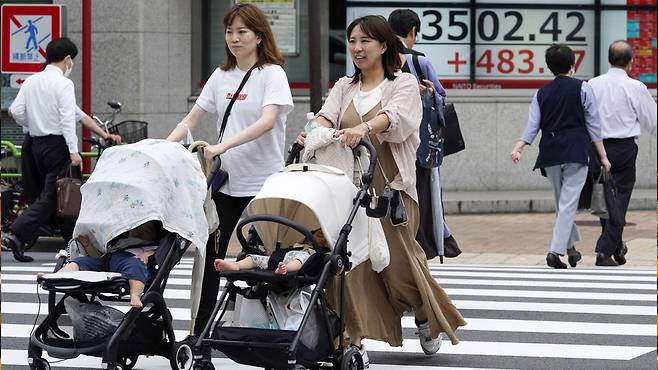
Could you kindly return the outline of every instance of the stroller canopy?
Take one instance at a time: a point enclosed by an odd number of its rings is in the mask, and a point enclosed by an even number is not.
[[[81,188],[82,196],[81,210],[73,233],[74,237],[81,235],[87,235],[92,243],[103,253],[107,251],[107,243],[117,236],[148,221],[155,220],[160,221],[166,230],[177,233],[197,246],[205,247],[208,236],[208,226],[204,212],[203,205],[207,190],[205,177],[196,158],[181,145],[163,140],[147,139],[134,144],[114,146],[103,152],[91,176]]]
[[[333,249],[342,227],[347,220],[353,206],[353,200],[358,190],[347,176],[341,171],[332,167],[312,164],[294,164],[288,166],[283,170],[270,176],[264,184],[261,190],[246,208],[249,215],[264,214],[283,216],[300,224],[312,231],[321,228],[330,248]],[[297,232],[283,225],[263,221],[254,223],[268,254],[273,252],[278,241],[282,247],[290,246],[304,238]],[[359,208],[349,237],[348,248],[352,253],[351,261],[363,262],[368,256],[368,219],[363,208]]]

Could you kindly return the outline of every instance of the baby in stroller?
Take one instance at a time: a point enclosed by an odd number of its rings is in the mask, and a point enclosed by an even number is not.
[[[221,259],[215,259],[214,266],[217,271],[231,271],[255,269],[269,270],[273,270],[275,274],[285,275],[289,272],[294,272],[299,271],[308,258],[315,252],[310,244],[310,241],[305,238],[301,243],[297,243],[291,249],[278,249],[269,256],[249,254],[243,259],[238,261],[229,261]],[[323,251],[328,252],[330,249],[320,228],[311,232]]]
[[[118,250],[99,256],[80,256],[76,257],[57,272],[49,275],[51,278],[62,272],[75,271],[100,271],[117,272],[128,281],[130,292],[130,306],[135,307],[142,307],[141,296],[144,291],[145,285],[151,276],[147,265],[149,257],[154,254],[158,241],[158,231],[155,221],[149,221],[117,238],[111,244]],[[84,250],[90,251],[92,247],[88,236],[80,235],[75,240]],[[45,273],[38,273],[36,277],[43,277]]]

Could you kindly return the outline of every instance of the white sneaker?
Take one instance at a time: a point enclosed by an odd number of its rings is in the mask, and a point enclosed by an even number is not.
[[[441,334],[437,338],[433,338],[432,339],[429,324],[430,323],[426,322],[425,323],[418,325],[418,329],[417,334],[419,337],[421,346],[423,350],[426,355],[432,355],[437,353],[441,346],[442,342]]]
[[[361,355],[364,367],[363,365],[364,370],[365,369],[368,369],[370,364],[369,362],[369,358],[367,352],[365,348],[365,345],[361,344],[361,348],[360,348],[357,346],[355,346],[359,351]]]

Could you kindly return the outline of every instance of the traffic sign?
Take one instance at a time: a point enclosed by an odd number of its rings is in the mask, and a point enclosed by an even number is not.
[[[48,43],[65,35],[65,23],[66,8],[62,5],[36,5],[14,4],[3,4],[1,10],[1,49],[0,68],[3,73],[35,73],[43,70],[42,65],[45,61],[46,54],[45,50]]]

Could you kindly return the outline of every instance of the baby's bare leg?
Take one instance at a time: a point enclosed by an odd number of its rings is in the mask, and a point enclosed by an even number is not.
[[[80,269],[78,264],[74,262],[71,262],[65,265],[59,270],[56,272],[75,271],[79,271]],[[46,273],[41,272],[37,272],[37,277],[40,277],[44,275]]]
[[[214,262],[215,269],[218,271],[229,271],[244,270],[253,269],[257,267],[252,258],[247,257],[242,260],[236,262],[234,261],[228,261],[221,259],[216,259]]]
[[[129,279],[130,295],[131,299],[129,304],[133,307],[142,307],[143,305],[140,298],[143,292],[145,287],[144,283],[138,280]]]
[[[284,275],[288,273],[289,272],[295,272],[300,270],[303,264],[299,259],[295,259],[285,264],[282,262],[279,263],[277,268],[274,272],[277,274],[281,274]]]

